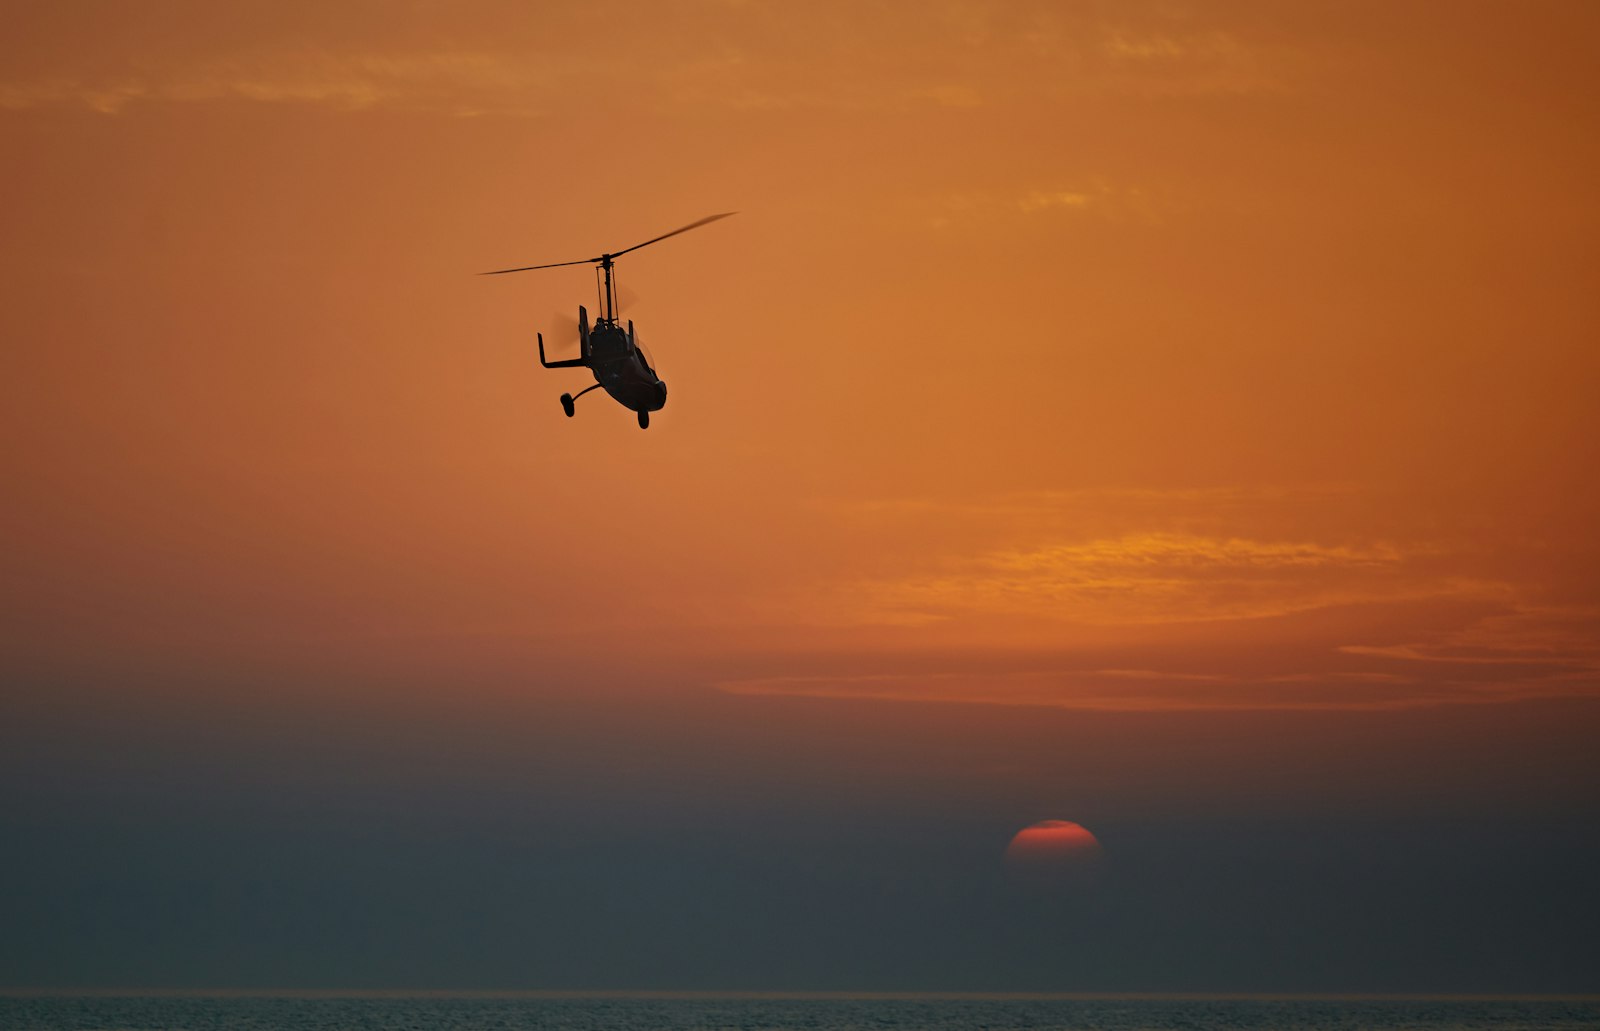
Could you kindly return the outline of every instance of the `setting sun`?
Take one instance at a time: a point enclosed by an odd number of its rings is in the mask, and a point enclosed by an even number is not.
[[[1100,873],[1105,858],[1098,838],[1078,823],[1055,819],[1035,823],[1019,831],[1008,844],[1004,857],[1008,873],[1018,882],[1034,887],[1047,887],[1083,884]]]

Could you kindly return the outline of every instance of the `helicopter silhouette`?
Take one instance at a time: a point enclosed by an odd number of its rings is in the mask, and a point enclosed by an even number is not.
[[[574,416],[576,399],[600,387],[624,407],[636,412],[640,429],[648,428],[650,412],[664,408],[667,390],[638,343],[632,320],[628,320],[624,332],[617,318],[613,270],[614,258],[737,213],[728,212],[709,216],[670,232],[617,252],[606,253],[596,258],[484,272],[479,275],[495,275],[583,264],[595,264],[604,275],[604,313],[590,326],[586,309],[579,305],[578,325],[580,357],[552,362],[546,359],[542,333],[537,333],[540,364],[547,369],[585,367],[593,373],[596,383],[575,394],[562,394],[559,400],[567,417]]]

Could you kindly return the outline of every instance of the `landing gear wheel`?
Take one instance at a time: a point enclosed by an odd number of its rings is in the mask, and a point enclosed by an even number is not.
[[[638,424],[641,429],[646,429],[649,425],[649,412],[638,412]]]
[[[575,405],[574,398],[569,394],[561,394],[560,401],[565,414],[568,418],[575,416]]]

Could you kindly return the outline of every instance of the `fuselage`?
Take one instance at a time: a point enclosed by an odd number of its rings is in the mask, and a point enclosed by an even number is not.
[[[664,407],[666,396],[666,385],[654,372],[639,349],[629,338],[628,332],[612,322],[598,321],[588,333],[588,363],[598,384],[614,399],[625,407],[638,412],[656,411]]]

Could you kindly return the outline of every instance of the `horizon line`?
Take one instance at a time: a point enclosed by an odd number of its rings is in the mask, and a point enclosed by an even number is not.
[[[452,998],[581,1000],[585,999],[780,1000],[986,1001],[1332,1001],[1549,1001],[1600,1002],[1600,992],[1443,992],[1101,991],[867,990],[615,989],[509,989],[403,988],[108,987],[0,986],[0,997],[300,998],[305,999]]]

